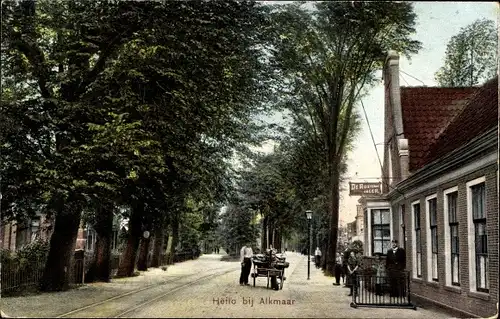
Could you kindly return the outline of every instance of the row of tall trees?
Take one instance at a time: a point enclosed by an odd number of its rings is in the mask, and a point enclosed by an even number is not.
[[[98,279],[109,280],[109,246],[113,215],[117,209],[129,220],[127,243],[118,274],[127,277],[133,272],[139,247],[147,253],[151,240],[141,239],[144,230],[150,230],[156,239],[165,237],[165,229],[171,229],[173,237],[170,248],[176,247],[179,231],[187,238],[188,246],[200,240],[192,230],[213,227],[221,203],[230,202],[221,227],[227,228],[227,240],[245,241],[256,234],[255,216],[261,214],[267,239],[276,244],[295,229],[304,229],[304,209],[312,209],[317,217],[317,229],[326,259],[325,267],[332,273],[337,243],[340,187],[348,152],[359,129],[358,102],[377,81],[374,73],[381,68],[388,49],[408,56],[418,51],[420,43],[411,39],[416,17],[409,2],[383,3],[363,2],[361,6],[353,6],[348,2],[325,2],[271,6],[248,1],[159,2],[38,0],[2,2],[2,80],[1,165],[2,217],[20,221],[40,211],[55,217],[55,226],[41,288],[46,291],[66,289],[76,235],[82,218],[94,225],[98,235],[97,261]],[[231,159],[249,155],[249,146],[260,144],[268,132],[254,120],[258,114],[272,109],[290,114],[291,126],[284,131],[274,154],[257,158],[248,168],[233,174]],[[162,240],[155,240],[155,252],[162,246]]]
[[[302,2],[292,4],[274,7],[272,13],[275,35],[273,39],[271,63],[280,80],[277,86],[278,108],[291,114],[293,124],[290,130],[291,138],[281,143],[281,150],[267,159],[283,165],[271,165],[276,175],[285,181],[266,180],[277,185],[275,189],[269,188],[271,195],[266,197],[258,190],[263,205],[259,208],[264,217],[264,223],[276,222],[278,226],[287,225],[288,219],[295,212],[295,220],[304,220],[303,213],[305,209],[313,209],[320,214],[319,230],[323,249],[326,254],[324,267],[332,274],[337,244],[341,179],[348,153],[353,144],[360,122],[356,106],[369,89],[380,80],[375,77],[376,71],[381,69],[388,51],[394,50],[408,57],[418,51],[422,44],[410,38],[415,32],[415,15],[411,3],[397,2],[385,3],[363,2],[357,7],[348,2],[316,2],[311,6]],[[266,173],[258,163],[253,170],[253,176]]]
[[[393,49],[409,57],[420,49],[421,43],[411,40],[416,17],[410,4],[358,3],[356,8],[347,3],[319,3],[311,5],[300,3],[273,7],[272,14],[274,37],[270,51],[270,63],[278,77],[276,83],[276,109],[288,114],[289,126],[282,130],[281,138],[277,138],[277,145],[271,154],[259,156],[240,172],[238,186],[239,197],[232,200],[230,208],[223,216],[226,245],[238,247],[250,239],[256,240],[255,223],[250,216],[261,216],[260,228],[261,248],[272,246],[279,249],[283,240],[298,233],[301,249],[307,246],[307,224],[303,213],[310,208],[314,213],[312,224],[314,246],[318,245],[326,256],[323,267],[331,272],[336,251],[345,251],[345,242],[335,242],[341,235],[338,227],[339,193],[348,153],[360,128],[359,102],[372,86],[378,82],[374,76],[376,71],[382,68],[387,51]],[[492,20],[477,20],[452,37],[447,47],[444,66],[435,74],[440,86],[474,86],[496,75],[496,30]],[[234,233],[227,232],[230,228],[238,231]]]
[[[78,228],[83,218],[89,221],[97,231],[98,280],[109,280],[109,246],[113,214],[118,207],[129,222],[127,243],[117,275],[130,276],[133,272],[143,231],[148,230],[160,239],[168,224],[175,237],[182,230],[189,234],[189,227],[200,227],[204,220],[199,214],[213,215],[228,194],[230,186],[230,158],[259,141],[259,128],[252,120],[253,115],[262,111],[268,89],[263,47],[267,41],[267,7],[248,1],[201,2],[139,1],[37,1],[2,1],[2,54],[1,167],[2,217],[6,220],[21,220],[41,211],[55,217],[54,231],[50,242],[50,250],[41,286],[42,290],[62,290],[68,287],[69,272]],[[151,240],[141,240],[146,252]]]

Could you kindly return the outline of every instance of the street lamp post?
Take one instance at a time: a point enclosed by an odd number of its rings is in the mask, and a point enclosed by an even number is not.
[[[311,238],[311,226],[312,212],[311,210],[307,210],[306,213],[306,217],[308,221],[308,250],[307,248],[308,254],[308,275],[307,279],[310,280],[310,262]]]

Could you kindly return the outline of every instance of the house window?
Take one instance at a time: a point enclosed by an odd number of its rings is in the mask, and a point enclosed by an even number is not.
[[[451,284],[456,286],[460,286],[459,257],[459,236],[458,227],[459,225],[457,213],[457,207],[458,191],[451,192],[453,193],[446,194],[447,212],[449,232],[449,244],[451,272]]]
[[[94,251],[96,238],[96,234],[94,229],[92,227],[88,225],[87,227],[86,236],[86,250],[89,251]]]
[[[475,254],[475,269],[476,291],[489,292],[488,274],[489,276],[488,265],[487,236],[486,225],[485,194],[485,184],[484,182],[470,187],[472,218],[474,230]]]
[[[414,239],[415,257],[415,265],[414,269],[416,273],[416,277],[421,278],[422,276],[422,244],[421,237],[420,214],[420,204],[413,204],[413,211],[414,231],[414,235],[415,241]]]
[[[40,218],[38,217],[31,219],[31,242],[33,242],[39,239],[40,235],[39,231],[40,225]]]
[[[435,196],[427,199],[427,205],[428,217],[427,222],[430,231],[427,237],[430,243],[427,247],[428,251],[428,256],[430,256],[430,261],[428,258],[428,268],[429,280],[438,281],[438,239],[437,216],[437,199]]]
[[[379,253],[385,254],[391,245],[390,230],[390,209],[376,209],[371,211],[372,215],[372,244],[373,242],[372,255]]]
[[[118,249],[118,230],[113,230],[111,240],[111,250],[113,251]]]
[[[16,248],[15,246],[16,251],[22,249],[25,245],[29,243],[29,224],[26,220],[25,222],[21,222],[17,223],[16,232]]]

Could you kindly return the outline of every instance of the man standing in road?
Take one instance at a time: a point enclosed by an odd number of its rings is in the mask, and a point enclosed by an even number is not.
[[[405,249],[398,247],[398,241],[393,239],[392,244],[392,248],[388,249],[386,260],[386,270],[389,277],[390,289],[390,297],[399,297],[403,296],[405,292],[403,288],[404,282],[403,274],[406,267],[406,258]]]
[[[250,275],[251,266],[252,262],[251,259],[253,256],[253,252],[251,247],[247,244],[242,247],[240,253],[240,260],[242,269],[241,270],[240,281],[240,285],[249,285],[248,281],[249,273]]]

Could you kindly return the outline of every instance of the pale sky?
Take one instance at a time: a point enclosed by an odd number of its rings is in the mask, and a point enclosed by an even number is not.
[[[413,39],[421,41],[423,48],[410,61],[400,56],[400,71],[403,71],[420,80],[419,81],[403,73],[400,76],[400,86],[435,86],[434,73],[443,65],[447,42],[464,27],[478,19],[485,18],[493,20],[498,23],[499,10],[497,2],[415,2],[414,9],[417,15],[416,34]],[[381,169],[365,118],[360,107],[363,121],[362,129],[355,144],[355,148],[350,155],[348,175],[352,181],[378,182],[381,175]],[[383,143],[384,111],[383,113],[384,100],[383,87],[382,83],[371,90],[370,94],[363,101],[373,134],[376,143]],[[349,197],[348,191],[341,192],[340,213],[341,223],[354,221],[358,196]],[[381,161],[383,162],[383,145],[377,145],[378,150]],[[261,149],[265,151],[272,151],[272,144],[268,144]],[[347,189],[348,184],[342,185]]]

